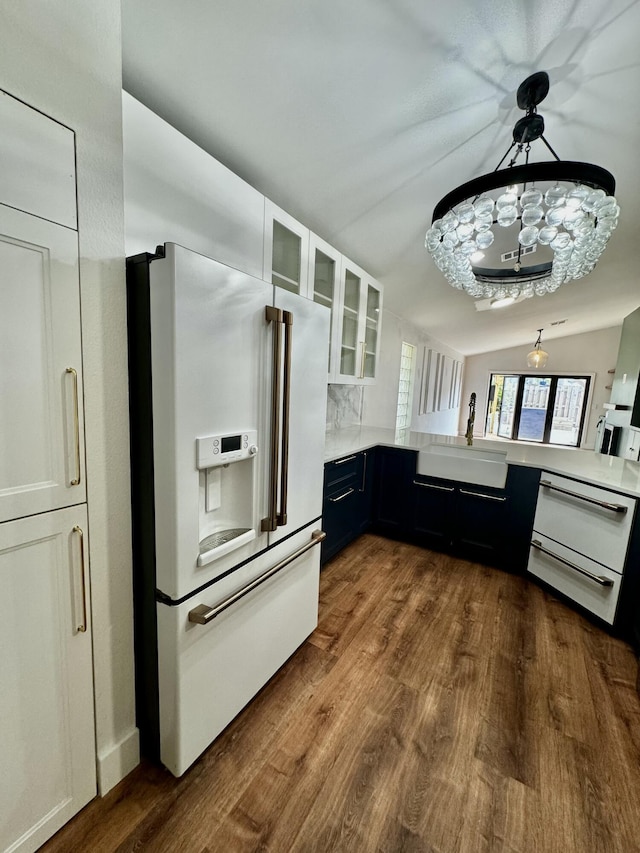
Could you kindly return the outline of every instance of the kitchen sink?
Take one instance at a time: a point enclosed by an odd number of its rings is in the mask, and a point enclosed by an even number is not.
[[[503,488],[506,481],[508,467],[506,461],[507,452],[470,446],[434,443],[418,453],[417,474],[438,477],[451,480],[499,488]]]

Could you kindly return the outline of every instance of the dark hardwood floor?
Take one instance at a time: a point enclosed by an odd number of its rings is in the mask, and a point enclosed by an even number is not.
[[[96,799],[42,849],[48,853],[148,851],[206,853],[341,851],[388,853],[507,853],[633,853],[640,850],[640,705],[635,687],[637,666],[632,650],[521,577],[366,534],[330,562],[322,572],[319,628],[185,776],[177,781],[162,769],[144,763],[103,799]]]

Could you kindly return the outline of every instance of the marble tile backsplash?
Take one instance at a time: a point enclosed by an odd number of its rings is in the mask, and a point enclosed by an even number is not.
[[[328,387],[326,429],[341,429],[346,427],[362,425],[363,396],[364,388],[360,386],[329,384]]]

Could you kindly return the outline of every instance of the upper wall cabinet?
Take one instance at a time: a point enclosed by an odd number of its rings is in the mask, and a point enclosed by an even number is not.
[[[73,229],[77,228],[75,177],[75,148],[73,131],[54,121],[4,92],[0,92],[0,162],[2,166],[0,177],[0,198],[4,204]]]
[[[331,379],[333,383],[352,384],[373,384],[375,380],[380,343],[380,330],[382,306],[382,293],[380,285],[362,269],[343,257],[339,285],[336,332],[333,348],[333,369]]]
[[[158,244],[173,242],[261,279],[263,275],[264,196],[197,145],[128,94],[123,92],[124,203],[125,207],[125,249],[128,256],[144,252],[154,252]]]
[[[242,271],[329,307],[332,313],[328,381],[345,384],[369,384],[374,383],[379,349],[382,302],[380,286],[365,272],[341,256],[339,252],[129,95],[123,92],[124,181],[126,254],[153,252],[158,243],[175,242]]]
[[[0,335],[2,339],[0,428],[5,452],[0,457],[0,521],[43,512],[86,501],[84,454],[81,345],[77,232],[0,204]]]
[[[263,278],[290,292],[309,297],[309,230],[266,198],[265,204],[264,262]]]

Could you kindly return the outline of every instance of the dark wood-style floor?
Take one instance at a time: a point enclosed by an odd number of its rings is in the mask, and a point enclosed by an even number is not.
[[[366,534],[327,565],[321,577],[320,625],[312,636],[186,775],[177,781],[162,769],[143,764],[103,799],[94,801],[43,848],[48,853],[150,851],[197,853],[352,851],[356,853],[480,853],[484,851],[531,853],[632,853],[640,850],[640,705],[635,688],[637,665],[632,651],[523,578]]]

